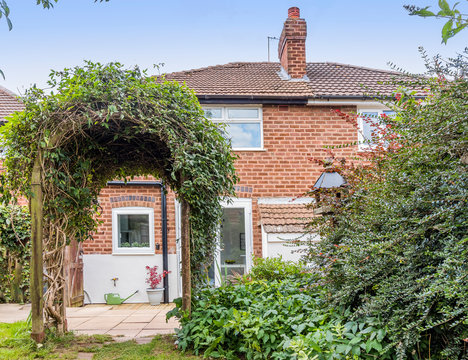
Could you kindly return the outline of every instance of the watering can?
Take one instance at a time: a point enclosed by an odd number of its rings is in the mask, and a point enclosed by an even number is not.
[[[133,296],[139,291],[137,289],[134,293],[125,298],[121,298],[119,294],[117,293],[108,293],[104,294],[104,299],[105,297],[106,304],[111,305],[119,305]]]

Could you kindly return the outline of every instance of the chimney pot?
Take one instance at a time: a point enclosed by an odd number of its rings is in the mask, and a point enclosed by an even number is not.
[[[297,7],[292,7],[288,9],[288,17],[291,18],[299,18],[300,16],[300,9]]]

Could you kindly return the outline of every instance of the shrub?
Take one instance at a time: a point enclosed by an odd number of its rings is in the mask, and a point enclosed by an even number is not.
[[[304,263],[289,261],[283,261],[281,256],[273,258],[265,258],[253,257],[253,267],[247,276],[254,280],[283,280],[290,277],[294,277],[301,276],[306,270]]]
[[[389,104],[397,113],[396,118],[381,118],[385,131],[380,152],[366,152],[370,166],[345,169],[350,186],[349,193],[328,217],[317,218],[314,227],[320,231],[322,241],[311,246],[308,259],[314,261],[326,272],[326,286],[332,296],[333,306],[351,307],[355,316],[381,316],[388,328],[392,345],[398,349],[400,360],[419,352],[421,358],[444,359],[457,359],[466,355],[466,343],[462,340],[468,337],[468,151],[468,65],[467,58],[461,57],[452,62],[449,72],[436,66],[437,76],[432,78],[415,77],[414,81],[431,94],[423,101],[412,92],[401,88],[394,104]]]
[[[28,211],[25,207],[13,206],[10,205],[6,206],[0,206],[0,301],[7,302],[18,302],[22,303],[28,301],[29,297],[29,265],[30,243],[30,220]]]
[[[177,333],[180,350],[193,349],[196,354],[202,354],[207,357],[234,359],[240,358],[253,359],[354,359],[391,359],[392,350],[382,351],[388,344],[386,331],[382,326],[378,318],[359,319],[354,321],[349,320],[350,311],[336,311],[326,307],[326,295],[317,284],[313,275],[305,274],[301,276],[294,270],[282,280],[272,279],[259,279],[259,275],[271,277],[270,271],[261,272],[255,267],[251,270],[258,277],[252,281],[244,277],[244,281],[236,284],[226,284],[218,288],[207,288],[199,292],[192,300],[192,313],[190,317],[180,311],[181,301],[176,302],[179,307],[167,316],[178,315],[182,327]],[[258,265],[263,269],[265,264],[277,264],[279,268],[289,267],[280,260],[265,260]]]

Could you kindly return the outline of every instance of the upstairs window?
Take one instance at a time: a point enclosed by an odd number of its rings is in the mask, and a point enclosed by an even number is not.
[[[136,207],[125,207],[123,208],[114,208],[112,211],[113,248],[113,254],[154,254],[154,211],[152,208]]]
[[[383,125],[382,121],[382,117],[385,116],[391,117],[395,115],[395,112],[390,110],[374,110],[360,110],[359,113],[358,123],[359,129],[358,135],[359,147],[362,150],[375,146],[377,141],[379,137],[379,129]]]
[[[205,115],[208,119],[210,119],[215,123],[222,123],[227,125],[224,127],[225,136],[231,140],[233,150],[259,150],[263,149],[263,137],[262,114],[262,107],[204,107]]]

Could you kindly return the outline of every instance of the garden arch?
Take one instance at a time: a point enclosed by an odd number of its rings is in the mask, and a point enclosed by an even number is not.
[[[1,132],[7,150],[4,164],[8,170],[3,175],[4,201],[14,201],[21,196],[29,197],[32,225],[31,288],[32,312],[32,338],[41,342],[44,335],[44,315],[48,326],[52,325],[60,331],[66,330],[64,292],[63,260],[65,245],[73,240],[82,241],[88,238],[98,224],[99,205],[97,201],[99,191],[111,180],[129,178],[138,175],[148,175],[160,179],[175,192],[182,205],[182,252],[183,308],[190,312],[191,288],[200,282],[204,266],[213,256],[217,228],[222,211],[220,200],[234,194],[235,173],[234,158],[226,141],[217,127],[205,118],[194,93],[179,84],[149,77],[137,68],[126,71],[118,62],[104,65],[87,62],[85,66],[52,73],[49,81],[52,91],[48,94],[34,87],[24,95],[25,110],[12,116]],[[47,291],[43,297],[43,276],[47,284]]]

